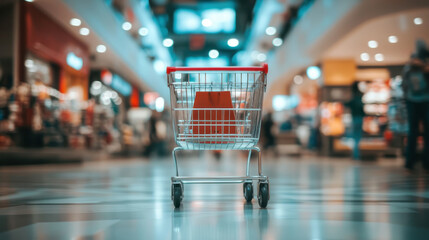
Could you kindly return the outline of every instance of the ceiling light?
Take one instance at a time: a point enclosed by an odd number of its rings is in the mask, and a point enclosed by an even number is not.
[[[202,24],[204,27],[208,27],[212,26],[212,21],[209,19],[206,18],[202,20]]]
[[[161,60],[158,59],[154,61],[154,65],[155,71],[159,73],[160,74],[165,73],[166,68],[165,63]]]
[[[105,45],[100,44],[100,45],[97,46],[96,49],[97,52],[102,53],[106,52],[107,49]]]
[[[321,75],[321,71],[319,67],[315,66],[312,66],[308,67],[306,72],[308,77],[313,80],[318,79]]]
[[[266,58],[266,54],[262,53],[259,53],[257,56],[257,60],[261,62],[262,62],[266,61],[267,57]]]
[[[34,2],[34,0],[24,0],[27,2]]]
[[[388,37],[388,41],[391,43],[397,43],[398,42],[398,38],[396,36],[392,35]]]
[[[270,35],[271,36],[275,34],[276,32],[276,28],[271,26],[269,27],[267,27],[265,31],[267,35]]]
[[[79,32],[80,32],[81,35],[85,36],[89,35],[90,31],[89,29],[84,27],[85,28],[81,28]]]
[[[81,20],[76,18],[72,18],[70,21],[70,25],[75,26],[80,26],[81,24]]]
[[[143,27],[141,28],[140,28],[138,32],[140,34],[138,35],[144,36],[148,35],[149,31],[147,28]]]
[[[360,57],[362,61],[369,61],[370,57],[368,53],[361,53]]]
[[[237,47],[239,44],[239,40],[235,38],[230,38],[232,39],[229,39],[227,43],[229,45],[227,46],[233,47]]]
[[[213,49],[209,51],[209,57],[215,59],[213,58],[217,58],[219,55],[219,54],[218,50]]]
[[[251,52],[251,58],[255,60],[256,60],[259,53],[258,51],[254,50]]]
[[[272,42],[273,45],[277,47],[281,46],[283,42],[284,41],[280,38],[274,38]]]
[[[299,75],[297,75],[293,78],[293,82],[297,85],[299,85],[303,83],[303,77]]]
[[[34,61],[31,59],[26,59],[25,61],[25,65],[27,68],[31,68],[34,67]]]
[[[167,38],[163,40],[163,44],[165,47],[169,47],[173,46],[174,42],[172,39],[168,38]]]
[[[132,24],[129,22],[127,21],[122,24],[122,29],[126,31],[128,31],[132,28]]]
[[[414,24],[417,25],[421,25],[423,23],[423,19],[419,17],[415,17],[417,18],[414,18]]]
[[[377,48],[378,46],[378,42],[374,40],[370,40],[369,42],[368,40],[368,46],[371,48]]]
[[[375,54],[375,57],[374,57],[376,61],[380,62],[384,60],[384,58],[383,54],[379,53]]]

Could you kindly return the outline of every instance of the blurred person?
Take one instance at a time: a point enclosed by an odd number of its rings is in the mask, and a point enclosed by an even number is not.
[[[272,130],[274,123],[273,119],[272,118],[272,113],[270,112],[263,117],[261,124],[261,131],[263,147],[264,150],[267,150],[271,148],[276,152],[275,147],[276,149],[276,140]]]
[[[18,109],[16,121],[16,125],[19,138],[19,142],[21,147],[31,147],[32,143],[31,144],[32,138],[32,125],[34,110],[33,108],[34,102],[31,96],[31,88],[29,84],[25,83],[21,83],[17,89],[16,98],[18,106]]]
[[[148,126],[149,143],[148,144],[145,149],[144,153],[144,156],[149,157],[150,155],[153,151],[157,152],[158,142],[159,144],[159,138],[157,132],[157,125],[158,119],[157,112],[153,111],[149,119]]]
[[[417,138],[419,137],[420,122],[423,122],[424,151],[423,149],[423,167],[427,170],[429,170],[429,64],[428,60],[429,56],[429,52],[424,41],[420,39],[416,41],[416,52],[411,55],[411,58],[404,68],[403,75],[403,81],[402,85],[406,102],[408,117],[408,122],[409,126],[408,131],[405,168],[409,170],[412,170],[416,161]]]
[[[355,160],[359,160],[361,157],[360,152],[359,145],[362,135],[363,118],[365,114],[363,108],[362,96],[363,96],[362,92],[359,90],[357,81],[355,81],[352,86],[352,96],[350,100],[344,105],[350,108],[352,116],[352,135],[353,141],[352,158]]]

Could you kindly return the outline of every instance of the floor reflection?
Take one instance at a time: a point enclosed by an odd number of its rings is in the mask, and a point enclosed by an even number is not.
[[[270,177],[271,198],[267,209],[260,209],[256,199],[247,204],[243,198],[241,185],[186,185],[185,197],[180,209],[174,209],[170,197],[170,179],[173,167],[170,158],[152,160],[130,159],[80,165],[9,167],[0,169],[0,239],[193,239],[420,239],[424,236],[429,236],[429,188],[429,176],[424,174],[406,175],[398,165],[387,163],[368,163],[362,164],[345,159],[324,159],[317,156],[298,159],[264,159],[264,173]],[[244,173],[246,159],[238,155],[225,154],[220,163],[210,157],[189,158],[181,163],[182,174],[195,175],[208,174],[217,175],[227,172],[240,175]]]

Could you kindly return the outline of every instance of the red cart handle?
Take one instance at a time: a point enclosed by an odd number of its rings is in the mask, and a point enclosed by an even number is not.
[[[264,63],[261,67],[239,67],[241,66],[233,67],[167,67],[166,71],[168,75],[172,72],[181,71],[261,71],[265,73],[266,75],[268,72],[268,64]]]

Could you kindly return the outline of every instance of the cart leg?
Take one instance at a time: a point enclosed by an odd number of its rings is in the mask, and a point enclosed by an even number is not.
[[[182,148],[181,147],[177,147],[173,149],[172,154],[175,166],[176,172],[176,176],[180,176],[179,175],[177,160],[176,155],[176,151],[182,150]]]
[[[262,176],[262,167],[261,160],[262,154],[260,148],[256,147],[255,147],[252,149],[258,152],[258,175],[261,176]]]
[[[247,177],[250,176],[250,163],[252,150],[249,150],[248,158],[247,162],[246,171],[246,175]]]

